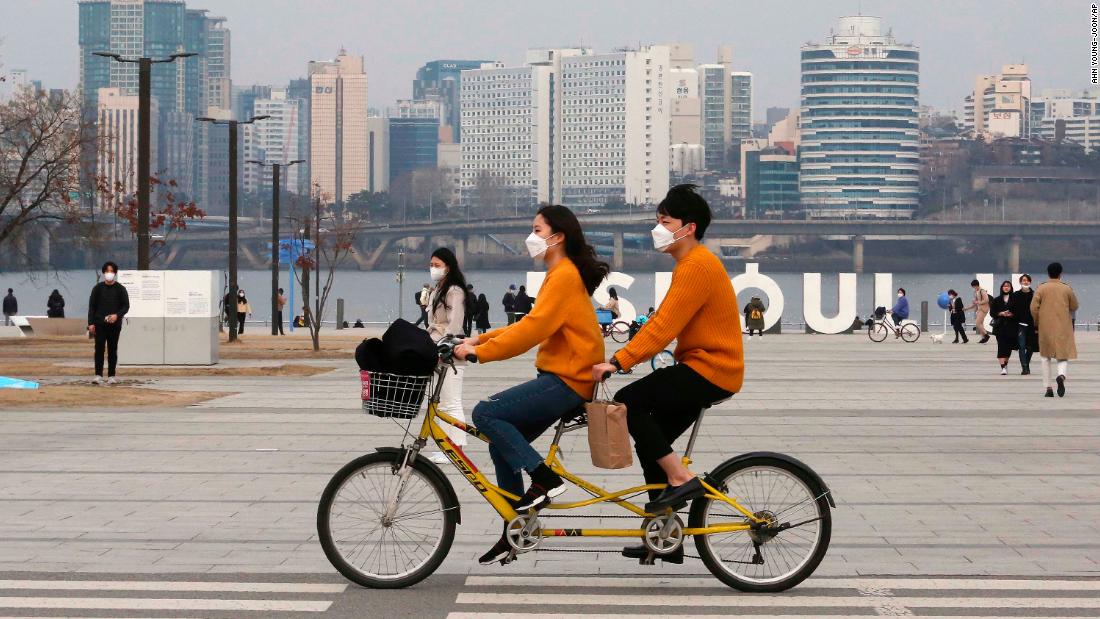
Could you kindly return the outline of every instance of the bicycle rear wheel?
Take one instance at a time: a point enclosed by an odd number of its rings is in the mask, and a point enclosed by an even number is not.
[[[889,332],[889,330],[883,322],[875,321],[868,329],[868,337],[875,342],[881,342],[885,340]]]
[[[447,508],[447,490],[429,463],[419,459],[409,468],[407,477],[396,470],[403,456],[400,452],[378,452],[359,457],[346,465],[330,480],[321,497],[317,518],[319,539],[326,556],[335,568],[351,581],[368,588],[402,588],[419,582],[435,571],[445,558],[453,542],[458,515],[457,508]]]
[[[610,327],[612,340],[618,343],[626,343],[629,339],[629,324],[624,321],[616,321]]]
[[[705,565],[722,582],[739,590],[753,592],[778,592],[796,586],[814,571],[826,554],[831,535],[831,516],[828,498],[813,474],[798,463],[771,456],[764,455],[728,461],[720,465],[708,477],[726,488],[725,492],[757,517],[765,519],[768,525],[753,531],[739,531],[695,536],[695,544]],[[703,497],[692,502],[688,526],[702,528],[711,524],[747,521],[744,515],[725,502]]]
[[[671,351],[667,350],[662,350],[653,357],[650,362],[651,368],[655,370],[665,367],[670,367],[676,364],[676,361]]]
[[[906,342],[914,342],[918,340],[920,335],[920,330],[914,323],[906,323],[901,328],[901,337]]]

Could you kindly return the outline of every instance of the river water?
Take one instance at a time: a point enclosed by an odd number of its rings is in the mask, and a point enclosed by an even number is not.
[[[395,273],[380,271],[337,271],[332,296],[325,312],[325,320],[335,320],[336,297],[345,299],[345,319],[352,323],[358,318],[365,322],[388,323],[398,315],[399,308],[405,318],[414,319],[420,314],[413,301],[414,294],[428,279],[427,269],[406,271],[403,294],[399,295]],[[45,315],[47,297],[56,287],[66,299],[66,316],[77,317],[86,314],[89,291],[96,280],[92,270],[70,270],[54,272],[0,272],[0,292],[12,287],[19,301],[20,313],[26,315]],[[942,312],[935,307],[938,294],[954,287],[967,302],[972,296],[969,284],[975,274],[933,274],[903,273],[895,276],[893,286],[907,288],[913,319],[919,319],[920,301],[929,301],[931,323],[942,322]],[[509,284],[526,283],[526,272],[518,271],[473,271],[466,274],[478,294],[485,292],[490,303],[490,321],[495,327],[504,324],[505,316],[500,302]],[[1064,279],[1075,288],[1081,304],[1077,323],[1096,323],[1100,317],[1100,274],[1069,274]],[[266,291],[270,284],[270,271],[249,270],[239,272],[240,286],[245,290],[254,311],[252,320],[265,321],[270,319],[270,305]],[[802,321],[803,286],[802,275],[797,273],[772,273],[762,271],[779,285],[785,298],[784,325],[800,325]],[[654,272],[627,272],[636,279],[628,289],[616,285],[621,297],[631,302],[641,312],[654,304]],[[865,318],[873,309],[874,274],[858,275],[857,314]],[[827,316],[835,314],[838,302],[837,273],[822,273],[822,313]],[[737,291],[741,308],[754,295],[761,292],[750,288]],[[279,285],[289,291],[288,273],[283,270]],[[994,274],[995,286],[1009,274]],[[1034,275],[1037,284],[1045,279],[1045,274]],[[300,291],[293,307],[301,308]],[[289,306],[285,312],[287,319],[292,313]]]

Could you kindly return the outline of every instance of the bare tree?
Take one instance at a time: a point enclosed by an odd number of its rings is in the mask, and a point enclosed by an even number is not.
[[[489,218],[508,214],[508,208],[512,206],[509,196],[508,180],[487,170],[483,170],[477,175],[470,200],[471,205],[476,208],[478,217]]]
[[[304,290],[303,316],[310,333],[314,351],[320,351],[319,337],[324,313],[332,288],[337,270],[350,256],[359,225],[359,219],[346,210],[338,216],[333,215],[321,205],[331,197],[318,193],[314,198],[314,204],[303,206],[299,203],[292,203],[289,217],[294,243],[300,247],[305,247],[305,241],[312,240],[314,247],[308,253],[303,251],[295,261],[295,277]],[[316,270],[318,276],[314,286],[312,308],[310,302],[309,278],[311,270]]]
[[[163,254],[174,234],[186,228],[189,221],[205,218],[205,212],[193,201],[188,201],[179,193],[177,181],[173,179],[164,180],[158,175],[150,175],[150,193],[149,231],[154,235],[151,245],[151,259],[155,260]],[[97,175],[94,179],[98,203],[103,211],[114,214],[128,224],[132,235],[138,230],[138,195],[136,190],[132,191],[120,180],[112,181],[106,177]],[[135,179],[135,175],[131,173],[128,178]],[[136,186],[136,182],[131,182],[130,185]]]
[[[71,93],[49,95],[24,87],[9,100],[0,105],[0,244],[29,224],[51,220],[73,221],[79,218],[79,200],[70,199],[70,194],[79,195],[79,169],[82,151],[95,139],[81,115],[79,99]]]

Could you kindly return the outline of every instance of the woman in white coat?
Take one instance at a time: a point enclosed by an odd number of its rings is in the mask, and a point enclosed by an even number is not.
[[[429,314],[428,331],[433,340],[438,341],[449,335],[462,337],[465,312],[465,298],[466,282],[453,251],[442,246],[432,253],[429,265],[433,285],[427,310]],[[465,362],[455,360],[456,373],[448,373],[441,391],[439,409],[460,421],[466,422],[462,400],[462,390]],[[457,445],[466,445],[466,432],[443,424],[451,441]],[[429,456],[432,461],[441,464],[449,461],[445,454],[437,451]]]

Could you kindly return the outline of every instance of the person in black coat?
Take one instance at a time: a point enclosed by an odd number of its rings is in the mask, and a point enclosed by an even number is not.
[[[1018,329],[1011,310],[1012,285],[1009,280],[1005,280],[1001,285],[996,294],[989,298],[989,313],[993,318],[993,330],[997,343],[997,356],[1002,375],[1007,375],[1007,365],[1013,350],[1017,349],[1017,341]]]
[[[515,300],[515,309],[516,319],[518,320],[531,311],[533,306],[534,299],[527,294],[525,286],[521,285]]]
[[[475,319],[476,328],[480,334],[484,333],[491,329],[491,325],[489,321],[489,312],[490,306],[484,293],[478,296],[477,305],[477,309]]]
[[[516,297],[515,293],[516,287],[512,283],[502,299],[502,303],[507,319],[507,324],[510,325],[514,323],[516,319],[515,312],[515,307]]]
[[[47,318],[65,318],[64,308],[65,306],[65,301],[63,297],[56,288],[54,289],[48,298],[47,303]]]
[[[477,297],[474,292],[474,288],[472,284],[467,284],[464,305],[463,330],[466,337],[470,336],[473,330],[474,322],[474,318],[477,310],[478,302]]]
[[[968,343],[969,341],[965,331],[965,306],[955,290],[948,290],[949,301],[950,319],[955,335],[954,343],[959,343],[959,338],[962,338],[963,343]]]
[[[97,384],[102,382],[104,351],[106,346],[108,365],[108,384],[114,384],[117,362],[117,347],[122,325],[122,319],[129,310],[128,294],[124,286],[116,281],[118,268],[115,263],[108,261],[102,266],[103,280],[94,286],[89,299],[88,320],[88,331],[95,336],[95,375],[93,382]]]
[[[1039,350],[1038,330],[1030,310],[1031,303],[1034,293],[1031,287],[1032,280],[1029,274],[1022,274],[1019,279],[1020,289],[1013,293],[1010,299],[1010,310],[1018,327],[1017,340],[1022,375],[1030,375],[1030,361],[1033,354]]]

